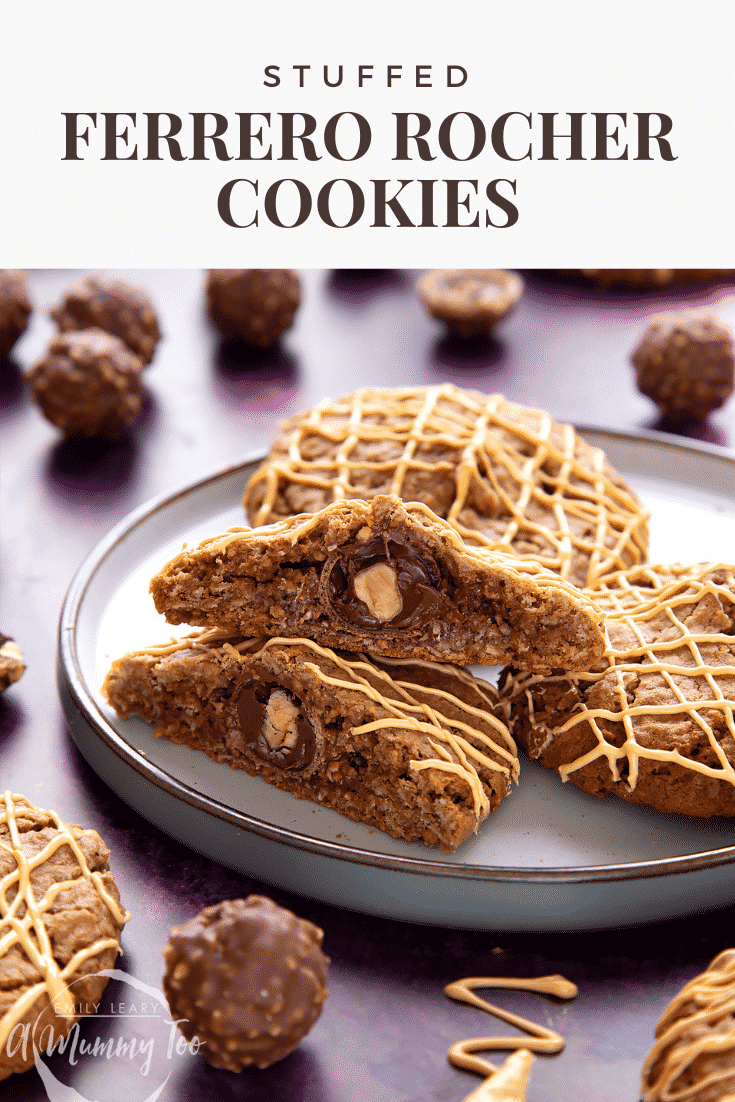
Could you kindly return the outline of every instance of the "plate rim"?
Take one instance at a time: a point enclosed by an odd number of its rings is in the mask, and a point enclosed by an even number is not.
[[[556,866],[546,869],[524,866],[513,867],[476,864],[461,865],[409,856],[390,855],[320,839],[255,818],[191,787],[150,761],[124,739],[108,721],[89,692],[78,659],[75,634],[78,611],[95,574],[120,541],[147,519],[178,499],[264,460],[266,452],[257,451],[219,468],[202,477],[156,495],[125,514],[91,550],[73,576],[61,606],[57,636],[57,678],[62,707],[75,743],[78,739],[66,706],[74,707],[83,721],[114,755],[146,781],[199,811],[261,838],[324,857],[396,872],[489,883],[572,884],[624,881],[671,876],[735,863],[735,844],[684,855],[642,861],[584,866]],[[705,441],[682,439],[656,429],[620,430],[589,424],[574,424],[574,428],[583,437],[586,432],[633,442],[646,441],[691,453],[701,453],[735,463],[735,450]]]

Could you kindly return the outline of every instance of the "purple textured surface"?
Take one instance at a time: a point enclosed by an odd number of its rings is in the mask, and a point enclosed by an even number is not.
[[[469,975],[538,975],[559,972],[579,985],[579,997],[569,1004],[529,994],[499,992],[494,1001],[558,1030],[568,1039],[565,1053],[536,1060],[528,1102],[633,1102],[638,1096],[640,1066],[652,1042],[654,1025],[671,996],[722,949],[733,944],[733,910],[645,927],[586,934],[523,935],[434,929],[367,917],[274,890],[198,856],[133,814],[88,768],[66,730],[56,695],[54,665],[56,619],[66,589],[78,565],[111,525],[148,498],[267,446],[281,417],[356,386],[449,381],[548,409],[557,419],[625,429],[665,428],[635,386],[628,356],[650,312],[684,303],[720,303],[723,319],[735,322],[733,284],[653,294],[604,292],[543,273],[526,273],[527,291],[515,314],[489,339],[466,341],[446,337],[413,295],[415,272],[354,270],[304,273],[304,300],[293,328],[274,350],[256,351],[220,342],[204,315],[200,272],[146,271],[119,274],[147,288],[159,310],[164,337],[146,374],[148,396],[142,420],[122,441],[108,445],[63,441],[34,406],[21,373],[42,355],[54,329],[45,311],[80,273],[54,270],[30,273],[36,311],[1,376],[3,584],[0,629],[19,641],[28,670],[0,701],[0,783],[69,820],[97,828],[112,850],[112,869],[132,918],[124,932],[120,969],[152,988],[160,987],[163,951],[170,927],[218,900],[262,891],[325,929],[325,949],[331,957],[330,992],[322,1017],[296,1052],[268,1070],[237,1075],[212,1069],[200,1058],[168,1052],[170,1029],[161,1018],[142,1018],[140,989],[113,979],[99,1011],[128,1011],[85,1021],[80,1037],[108,1041],[134,1037],[149,1047],[135,1055],[56,1054],[48,1063],[56,1078],[89,1100],[143,1102],[163,1083],[160,1102],[258,1099],[291,1102],[461,1102],[479,1080],[448,1065],[445,1051],[456,1039],[498,1032],[498,1024],[476,1010],[452,1003],[441,992],[445,983]],[[735,446],[735,401],[687,431],[688,436]],[[0,1100],[55,1100],[35,1071],[0,1084]]]

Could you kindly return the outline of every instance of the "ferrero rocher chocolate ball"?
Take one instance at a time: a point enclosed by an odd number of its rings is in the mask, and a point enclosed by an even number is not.
[[[121,339],[146,365],[152,358],[156,344],[161,335],[154,306],[146,292],[122,280],[100,275],[91,275],[68,289],[51,314],[62,332],[74,331],[94,327],[99,328]]]
[[[58,335],[52,342],[46,354],[28,374],[35,400],[46,418],[68,436],[117,438],[135,421],[140,412],[143,395],[141,380],[142,362],[122,340],[98,328],[93,328]]]
[[[238,1071],[251,1064],[262,1069],[291,1053],[317,1020],[328,992],[325,984],[329,960],[321,950],[323,932],[311,922],[302,919],[263,896],[252,895],[246,898],[218,903],[203,910],[199,915],[172,930],[164,955],[166,969],[163,984],[171,1013],[188,1041],[197,1036],[203,1056],[215,1067]]]
[[[417,292],[432,316],[444,322],[450,332],[462,337],[471,337],[489,333],[496,323],[506,316],[514,309],[521,297],[524,286],[520,276],[504,270],[463,269],[457,270],[432,270],[423,274],[417,282]]]
[[[226,338],[238,338],[262,347],[267,347],[275,343],[292,324],[294,314],[300,303],[300,280],[297,271],[288,269],[214,269],[209,271],[206,289],[209,311],[212,321]]]
[[[4,270],[0,269],[0,357],[7,356],[15,343],[25,330],[32,307],[27,289],[25,273],[21,270],[10,269]]]
[[[6,689],[20,678],[25,670],[24,656],[18,644],[10,637],[0,631],[0,693]]]
[[[685,310],[654,315],[632,355],[640,391],[652,399],[667,419],[673,422],[704,418],[709,412],[722,406],[733,390],[734,362],[732,332],[710,312]]]

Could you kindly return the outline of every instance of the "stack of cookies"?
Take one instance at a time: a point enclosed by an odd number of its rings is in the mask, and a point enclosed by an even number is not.
[[[289,421],[246,488],[244,503],[252,528],[234,528],[174,557],[150,582],[156,607],[170,622],[202,629],[182,641],[128,655],[114,663],[104,685],[108,699],[122,717],[138,712],[165,736],[400,838],[454,850],[502,802],[519,770],[513,731],[524,732],[536,724],[531,687],[556,684],[562,675],[586,687],[590,672],[611,669],[614,660],[608,615],[619,615],[613,597],[621,572],[639,569],[647,554],[647,512],[603,454],[542,412],[443,384],[432,388],[366,389],[319,405]],[[508,665],[500,694],[462,668],[468,663]],[[601,749],[595,759],[615,766],[621,739],[612,750]],[[555,731],[544,725],[543,752],[554,743]],[[626,714],[622,722],[627,733],[638,717]]]

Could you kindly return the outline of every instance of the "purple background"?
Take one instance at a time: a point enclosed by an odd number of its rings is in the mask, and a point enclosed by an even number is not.
[[[733,324],[733,284],[662,293],[605,292],[546,273],[525,273],[527,289],[520,306],[492,338],[465,342],[447,337],[414,297],[414,272],[357,270],[303,273],[304,298],[294,326],[275,349],[263,352],[221,344],[204,315],[200,272],[142,271],[122,274],[148,289],[158,308],[164,337],[146,374],[148,397],[142,419],[124,440],[107,445],[63,441],[33,405],[21,373],[41,355],[54,330],[45,312],[78,273],[58,270],[30,273],[36,312],[1,375],[3,584],[0,630],[16,638],[26,655],[27,673],[0,700],[0,783],[69,820],[97,828],[112,850],[112,869],[132,919],[124,931],[120,968],[152,987],[159,987],[168,929],[213,902],[261,891],[323,927],[331,965],[330,992],[322,1017],[296,1052],[268,1070],[237,1075],[212,1069],[198,1057],[167,1057],[168,1030],[160,1020],[140,1019],[140,994],[122,982],[112,981],[102,1003],[130,1010],[134,1018],[87,1020],[82,1037],[154,1039],[151,1069],[143,1077],[140,1060],[53,1057],[53,1072],[89,1100],[143,1102],[170,1072],[160,1102],[207,1099],[291,1102],[461,1102],[480,1080],[447,1064],[446,1050],[456,1039],[507,1030],[479,1011],[449,1002],[442,985],[466,975],[536,975],[559,972],[579,985],[579,997],[569,1004],[525,993],[498,992],[492,1000],[558,1030],[568,1039],[564,1054],[537,1058],[528,1102],[634,1102],[656,1021],[670,998],[720,950],[733,944],[733,909],[657,925],[586,934],[481,933],[429,928],[367,917],[282,892],[217,865],[172,840],[127,808],[89,769],[67,732],[56,695],[54,668],[56,619],[66,589],[80,562],[112,525],[141,502],[267,446],[280,419],[319,400],[368,383],[380,385],[449,381],[548,409],[558,419],[622,429],[664,428],[650,402],[637,392],[628,358],[648,314],[671,305],[715,302],[730,294],[721,312]],[[735,401],[703,423],[688,427],[687,434],[731,447],[735,444]],[[36,1071],[0,1084],[0,1099],[43,1100],[48,1096]]]

